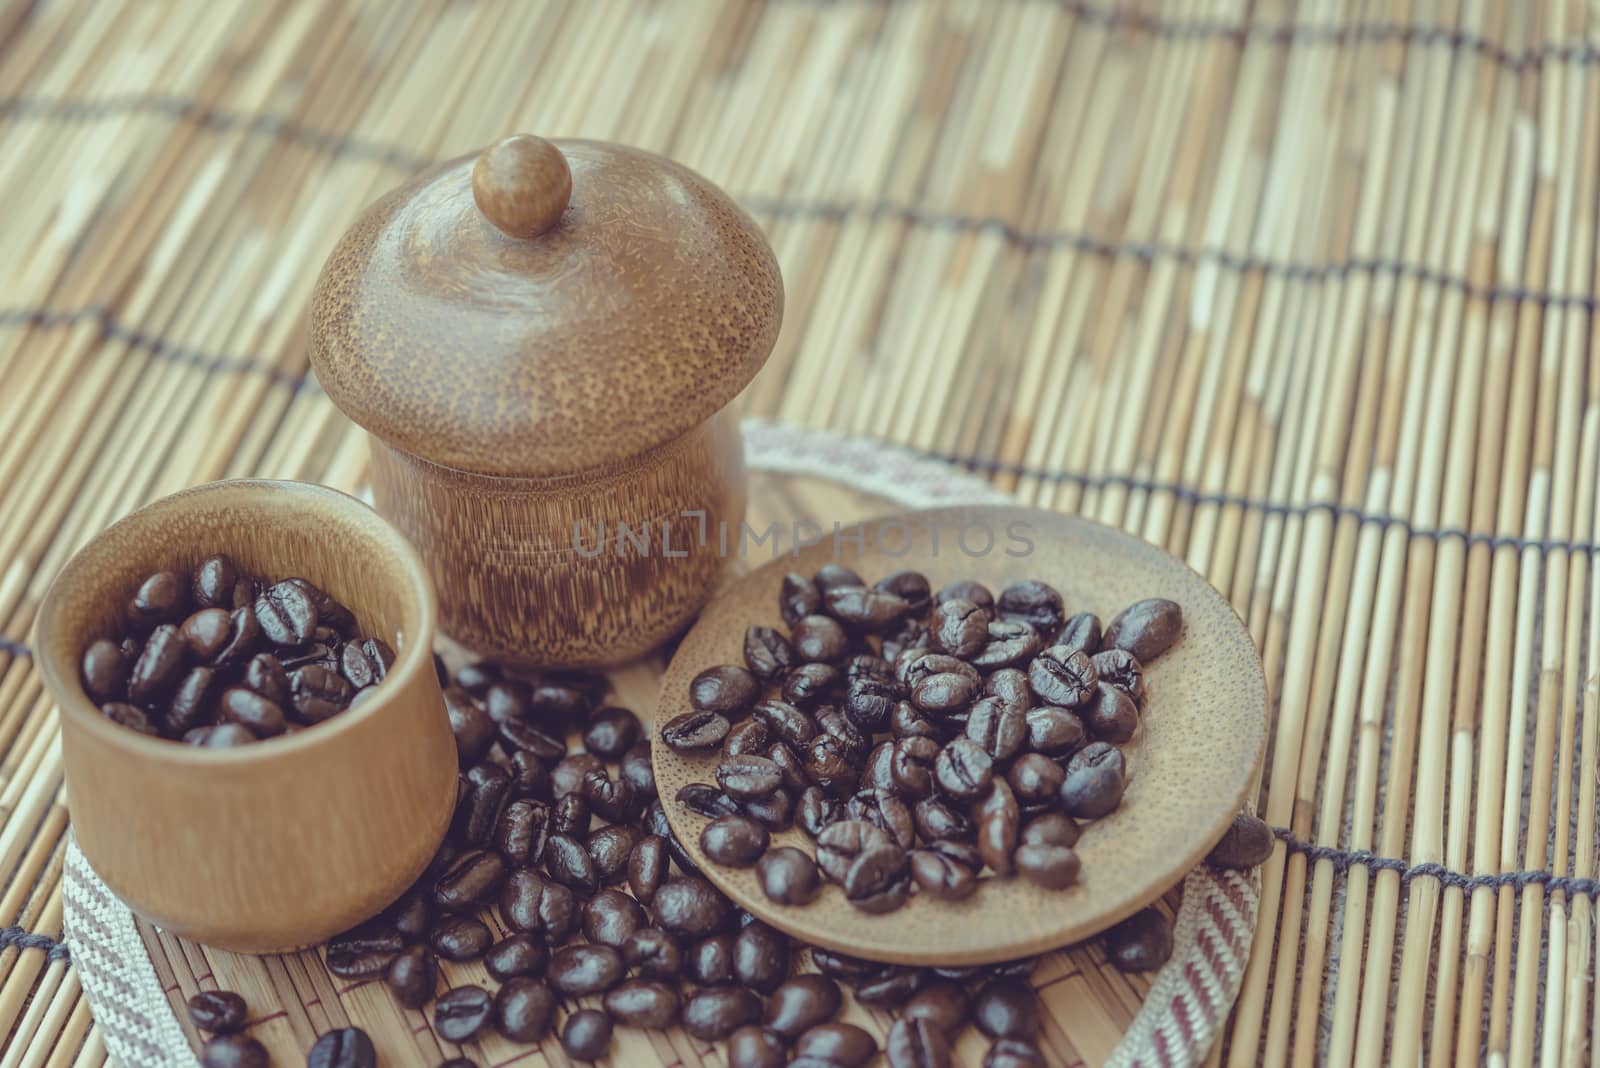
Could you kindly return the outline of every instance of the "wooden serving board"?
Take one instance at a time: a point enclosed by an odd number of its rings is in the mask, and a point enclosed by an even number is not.
[[[536,1047],[517,1046],[492,1033],[460,1050],[434,1035],[430,1013],[401,1009],[381,981],[350,983],[327,972],[319,950],[256,958],[218,951],[167,934],[140,920],[139,928],[165,992],[197,1051],[202,1037],[188,1024],[183,1003],[200,989],[231,989],[245,997],[251,1009],[251,1032],[266,1045],[277,1065],[300,1065],[317,1034],[338,1026],[360,1026],[372,1037],[384,1066],[434,1065],[459,1053],[482,1065],[572,1065],[553,1032]],[[1090,943],[1045,955],[1032,977],[1045,1009],[1041,1045],[1052,1067],[1105,1062],[1140,1006],[1154,976],[1127,976],[1110,967],[1098,945]],[[774,521],[792,530],[793,520],[809,518],[831,531],[833,521],[846,523],[899,509],[896,503],[817,476],[751,471],[748,521],[759,530]],[[679,1029],[653,1033],[618,1027],[610,1056],[600,1064],[633,1068],[723,1065],[725,1045],[700,1042]],[[612,673],[614,700],[650,719],[667,656],[659,654]],[[882,1041],[893,1021],[892,1015],[858,1006],[848,996],[840,1018],[861,1025]],[[441,963],[441,988],[475,982],[492,990],[496,984],[479,964]],[[969,1027],[956,1046],[956,1064],[978,1068],[989,1042]],[[729,579],[770,558],[765,546],[748,561],[732,561]],[[498,937],[507,931],[492,911],[484,917]],[[1170,915],[1179,899],[1175,889],[1160,904]],[[572,1008],[565,1004],[556,1024]]]

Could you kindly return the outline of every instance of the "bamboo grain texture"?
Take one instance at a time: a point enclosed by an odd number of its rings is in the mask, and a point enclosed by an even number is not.
[[[1262,916],[1241,998],[1211,1064],[1579,1064],[1595,1056],[1596,783],[1600,780],[1599,390],[1594,257],[1600,154],[1600,15],[1576,2],[1199,0],[1116,5],[1100,0],[859,0],[315,3],[10,3],[0,15],[0,605],[0,926],[58,936],[66,818],[55,717],[25,648],[41,593],[69,554],[108,522],[149,499],[212,477],[260,475],[362,485],[367,446],[306,375],[306,300],[325,254],[363,205],[419,168],[517,130],[629,142],[682,160],[730,191],[766,228],[784,270],[788,310],[773,359],[740,401],[741,412],[893,441],[972,467],[1027,504],[1081,513],[1137,533],[1188,561],[1232,601],[1264,655],[1275,715],[1258,805],[1285,841],[1263,871]],[[100,1065],[107,1057],[69,964],[39,948],[0,948],[0,1064]],[[1107,1050],[1143,990],[1087,960],[1045,993],[1052,1048],[1088,1061]],[[253,995],[292,999],[315,1030],[343,1011],[308,969],[275,968]],[[211,973],[192,949],[154,939],[162,981],[187,990]],[[639,1055],[698,1065],[686,1042],[635,1036]]]

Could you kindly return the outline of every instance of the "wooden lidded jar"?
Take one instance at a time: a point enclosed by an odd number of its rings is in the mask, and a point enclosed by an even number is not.
[[[311,361],[332,401],[371,434],[373,488],[378,509],[415,543],[436,581],[442,630],[479,654],[526,665],[593,666],[636,657],[678,632],[710,594],[725,557],[737,551],[746,502],[740,428],[726,407],[767,360],[781,324],[783,297],[779,266],[758,225],[719,188],[681,165],[648,152],[608,143],[517,136],[433,168],[374,203],[337,245],[318,280],[311,304]]]

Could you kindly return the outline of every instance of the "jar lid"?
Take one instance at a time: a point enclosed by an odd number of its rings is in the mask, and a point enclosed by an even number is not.
[[[553,476],[621,462],[689,430],[725,406],[754,376],[769,355],[781,324],[784,291],[776,259],[759,226],[719,188],[687,168],[650,152],[607,143],[517,136],[431,169],[373,204],[336,246],[316,283],[311,312],[311,362],[330,397],[352,419],[395,447],[444,466],[491,475]]]

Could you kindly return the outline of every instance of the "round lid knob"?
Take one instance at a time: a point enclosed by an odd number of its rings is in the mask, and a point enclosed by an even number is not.
[[[783,289],[776,258],[757,224],[714,184],[677,163],[641,150],[600,142],[515,137],[426,171],[373,204],[336,245],[317,282],[311,305],[311,361],[323,388],[348,416],[396,448],[443,466],[484,474],[547,478],[622,463],[685,432],[720,410],[753,378],[771,352],[782,319]]]
[[[571,173],[565,158],[557,147],[544,139],[528,135],[515,135],[486,148],[478,157],[472,172],[472,191],[477,206],[496,227],[512,237],[531,238],[543,233],[555,225],[568,205],[572,189]]]

